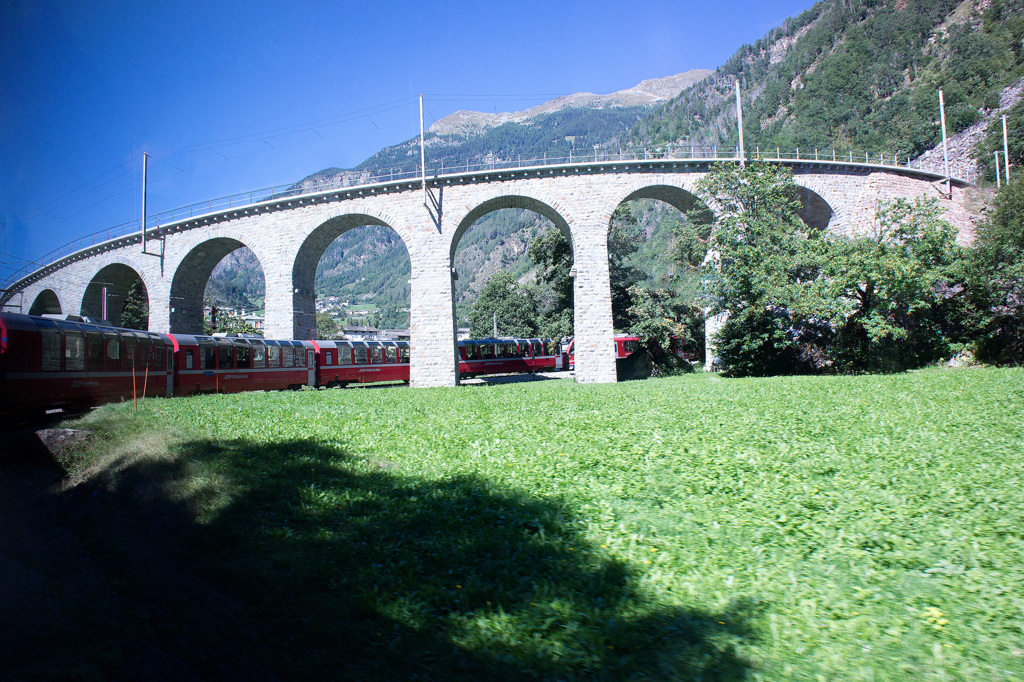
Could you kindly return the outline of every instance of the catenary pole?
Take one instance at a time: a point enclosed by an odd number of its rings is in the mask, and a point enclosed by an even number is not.
[[[945,173],[947,181],[947,194],[951,194],[951,184],[949,167],[948,150],[944,109],[943,91],[940,88],[939,92],[940,114],[940,121],[942,129],[943,148]]]
[[[1008,139],[1006,115],[1002,115],[1004,150],[1003,149],[1004,157],[1005,176],[1008,186],[1010,177],[1009,174],[1008,151]]]
[[[143,156],[142,177],[142,220],[141,224],[142,238],[142,250],[144,254],[147,249],[146,227],[147,209],[146,198],[147,200],[147,176],[148,154],[144,152]]]
[[[427,206],[427,193],[426,182],[425,159],[424,132],[423,101],[423,95],[419,94],[419,99],[420,137],[421,169],[423,200],[424,205]]]
[[[740,91],[740,83],[738,77],[735,81],[736,99],[738,123],[739,143],[739,150],[740,164],[741,168],[745,168],[744,140],[743,135],[743,126],[742,109]]]

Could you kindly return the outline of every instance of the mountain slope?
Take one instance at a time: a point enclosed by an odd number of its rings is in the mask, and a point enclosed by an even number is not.
[[[1003,90],[1024,76],[1024,0],[965,0],[954,7],[944,0],[824,0],[751,45],[745,45],[709,78],[683,93],[640,122],[632,129],[629,140],[637,144],[689,143],[731,145],[737,140],[733,82],[739,78],[743,92],[745,146],[749,148],[832,148],[882,151],[902,158],[917,157],[940,142],[938,90],[943,89],[949,133],[965,130],[998,105]],[[982,167],[991,159],[977,158]]]

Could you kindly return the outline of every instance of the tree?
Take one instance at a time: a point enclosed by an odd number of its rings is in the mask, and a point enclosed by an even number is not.
[[[233,311],[224,309],[219,309],[215,305],[211,305],[211,313],[210,318],[204,320],[204,333],[208,335],[216,333],[259,334],[258,330],[244,321],[240,316]]]
[[[530,288],[520,285],[511,273],[499,272],[492,276],[484,287],[470,313],[470,335],[475,338],[484,338],[492,336],[494,315],[497,316],[498,333],[502,336],[531,337],[536,334],[537,305],[533,293]]]
[[[571,274],[573,263],[573,255],[569,242],[558,229],[550,229],[543,234],[531,240],[528,249],[529,258],[539,267],[536,276],[538,287],[542,292],[545,288],[550,294],[545,301],[542,295],[538,295],[539,317],[538,331],[542,337],[557,339],[574,334],[574,283]]]
[[[1018,171],[998,193],[993,211],[987,221],[978,228],[971,266],[970,290],[975,303],[977,336],[975,345],[978,359],[997,364],[1024,365],[1024,174]]]
[[[637,336],[641,345],[650,357],[656,373],[673,373],[692,370],[689,363],[682,360],[674,351],[674,347],[692,340],[688,327],[694,314],[701,312],[682,303],[680,299],[668,290],[652,290],[639,285],[633,285],[627,290],[631,302],[627,312],[630,323],[628,330],[630,334]]]
[[[318,312],[316,315],[316,329],[317,339],[324,340],[336,339],[341,336],[341,332],[334,318],[328,312]]]
[[[146,291],[141,279],[137,279],[130,287],[125,298],[121,314],[121,326],[130,329],[148,330],[149,311]]]
[[[814,257],[821,239],[802,222],[798,215],[800,204],[790,169],[761,162],[755,162],[742,169],[731,163],[716,164],[697,184],[698,190],[718,208],[711,239],[712,251],[705,274],[708,301],[712,314],[728,311],[729,317],[716,338],[719,361],[726,373],[736,376],[763,375],[794,371],[800,366],[801,344],[808,343],[807,332],[817,336],[821,327],[799,316],[802,283],[814,280],[818,272]]]
[[[960,269],[961,251],[955,242],[956,231],[942,216],[943,210],[935,200],[916,200],[911,202],[901,198],[879,205],[873,234],[854,238],[834,237],[827,240],[821,261],[821,277],[815,285],[815,315],[830,322],[836,333],[827,353],[840,371],[884,370],[896,371],[919,366],[950,355],[951,344],[963,340],[964,334],[958,323],[963,314],[958,306],[962,299],[964,273]]]
[[[631,258],[636,252],[644,240],[645,234],[637,219],[626,204],[620,204],[613,213],[609,226],[608,244],[612,315],[614,329],[625,330],[630,326],[631,320],[628,311],[633,302],[629,292],[630,288],[646,280],[646,274],[632,265]]]

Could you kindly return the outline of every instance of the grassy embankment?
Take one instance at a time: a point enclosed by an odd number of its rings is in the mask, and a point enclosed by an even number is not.
[[[10,530],[4,593],[5,633],[0,658],[20,678],[365,679],[766,679],[1020,679],[1024,668],[1024,387],[1022,371],[986,369],[855,377],[725,380],[704,375],[615,385],[581,386],[565,381],[423,390],[399,388],[222,396],[167,400],[109,406],[72,425],[96,432],[88,448],[63,462],[73,483],[66,490],[35,493],[26,506],[0,508],[24,530]]]

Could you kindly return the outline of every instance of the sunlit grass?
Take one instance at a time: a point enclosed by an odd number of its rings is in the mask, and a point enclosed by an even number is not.
[[[584,386],[565,381],[423,390],[403,388],[211,396],[142,402],[136,415],[129,404],[104,407],[79,426],[97,431],[91,457],[73,462],[79,480],[146,457],[175,464],[168,497],[185,504],[198,525],[189,560],[219,591],[244,604],[256,623],[261,663],[289,677],[324,675],[326,663],[292,652],[272,634],[309,638],[324,651],[355,636],[359,676],[387,678],[386,656],[416,650],[401,670],[431,670],[443,677],[514,677],[696,679],[1020,679],[1024,655],[1024,371],[987,369],[854,377],[725,380],[705,375],[614,385]]]

